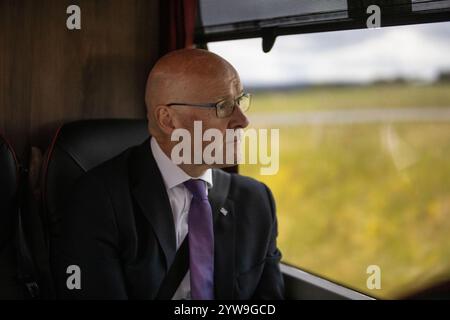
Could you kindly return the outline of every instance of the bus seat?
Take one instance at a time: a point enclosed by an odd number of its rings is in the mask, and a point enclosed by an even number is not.
[[[19,172],[17,159],[13,150],[9,143],[0,135],[0,299],[20,299],[24,298],[23,288],[17,279],[17,266],[15,242],[15,229],[18,210],[17,196],[19,184]]]
[[[49,148],[46,153],[41,186],[44,210],[44,223],[46,227],[47,241],[49,236],[49,227],[55,219],[55,211],[64,203],[64,199],[74,182],[84,173],[105,161],[117,155],[129,147],[142,143],[149,136],[146,120],[130,119],[100,119],[96,120],[83,120],[65,124],[58,129]]]

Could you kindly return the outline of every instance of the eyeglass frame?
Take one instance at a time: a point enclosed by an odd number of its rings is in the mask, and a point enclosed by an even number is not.
[[[193,103],[175,102],[169,103],[165,105],[169,107],[172,106],[177,106],[175,105],[182,106],[190,106],[194,107],[211,108],[215,108],[216,110],[216,116],[219,118],[223,118],[218,116],[218,104],[223,102],[227,100],[228,99],[222,99],[214,103],[207,103],[197,104]],[[234,99],[234,101],[233,108],[229,116],[223,117],[224,118],[229,117],[234,111],[236,107],[236,105],[238,105],[237,101],[243,97],[248,97],[249,101],[248,107],[247,109],[242,111],[242,112],[246,112],[250,107],[251,99],[251,94],[249,93],[242,93],[241,95]]]

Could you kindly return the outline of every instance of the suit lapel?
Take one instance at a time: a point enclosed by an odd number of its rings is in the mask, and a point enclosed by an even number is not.
[[[143,213],[151,225],[162,249],[165,257],[166,268],[168,269],[172,263],[176,252],[176,239],[174,222],[169,200],[162,177],[150,148],[150,141],[146,140],[142,145],[138,146],[131,160],[130,167],[132,182],[132,193],[136,201],[141,208]]]
[[[224,173],[218,170],[213,170],[213,187],[208,194],[209,200],[212,208],[214,225],[214,232],[215,252],[214,263],[215,273],[214,277],[215,285],[215,297],[220,300],[233,299],[234,284],[235,276],[235,218],[234,204],[232,200],[227,198],[228,194],[229,185],[224,186]]]
[[[150,141],[146,140],[143,144],[136,148],[130,162],[131,182],[132,194],[147,219],[150,223],[163,250],[167,270],[171,265],[176,253],[176,239],[174,222],[169,200],[162,177],[150,148]],[[215,255],[214,259],[215,271],[214,279],[215,283],[215,293],[216,299],[232,299],[233,295],[235,279],[235,213],[233,200],[227,198],[229,189],[229,181],[223,176],[228,174],[216,168],[213,172],[213,188],[209,190],[208,197],[212,208],[214,229]],[[222,208],[226,210],[226,214],[222,214]]]

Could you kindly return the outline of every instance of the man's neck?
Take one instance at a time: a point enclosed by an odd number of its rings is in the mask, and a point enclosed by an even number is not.
[[[210,168],[206,165],[200,164],[179,164],[177,166],[190,176],[195,178],[201,176]],[[161,149],[168,158],[171,159],[171,153],[173,146],[171,141],[164,141],[155,137],[154,137],[156,140]]]
[[[196,178],[202,176],[208,169],[208,167],[205,167],[201,165],[190,165],[182,164],[177,166],[179,167],[190,176],[194,178]]]

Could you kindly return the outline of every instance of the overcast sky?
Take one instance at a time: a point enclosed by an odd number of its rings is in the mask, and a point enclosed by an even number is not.
[[[209,49],[225,58],[233,64],[240,74],[245,86],[297,83],[316,83],[346,81],[354,82],[359,81],[365,82],[383,78],[390,78],[398,76],[431,80],[442,70],[450,70],[450,22],[421,25],[406,26],[367,30],[343,31],[278,37],[270,53],[263,53],[261,46],[261,39],[254,39],[208,43]]]

